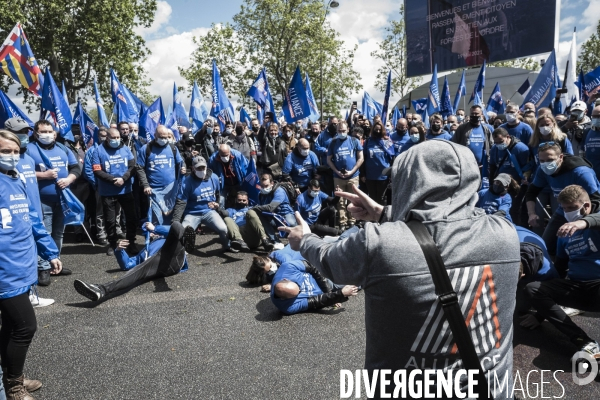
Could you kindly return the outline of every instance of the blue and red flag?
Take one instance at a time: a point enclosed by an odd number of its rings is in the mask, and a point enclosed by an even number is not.
[[[24,32],[20,23],[17,23],[0,48],[0,67],[5,73],[37,96],[41,96],[43,85],[43,75],[28,42]]]

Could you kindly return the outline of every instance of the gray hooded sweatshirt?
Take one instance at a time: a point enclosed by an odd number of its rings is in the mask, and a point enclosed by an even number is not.
[[[368,222],[363,229],[344,240],[327,244],[314,234],[304,235],[299,252],[312,264],[335,283],[361,285],[365,293],[366,348],[365,368],[398,370],[427,369],[458,369],[463,367],[441,306],[435,294],[434,284],[421,248],[404,221],[415,219],[422,221],[437,244],[454,287],[483,369],[492,383],[495,373],[499,382],[507,376],[507,384],[512,388],[512,364],[513,315],[520,260],[518,236],[512,224],[502,217],[488,215],[481,209],[475,208],[480,181],[479,169],[471,151],[466,147],[443,140],[431,140],[418,145],[396,158],[392,169],[393,201],[391,207],[386,207],[382,224]],[[506,388],[494,398],[507,400],[506,392]]]

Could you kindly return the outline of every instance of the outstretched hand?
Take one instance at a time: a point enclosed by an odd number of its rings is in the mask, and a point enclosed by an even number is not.
[[[300,245],[302,239],[305,234],[310,234],[311,232],[309,225],[306,222],[301,216],[299,212],[295,211],[295,215],[297,223],[297,226],[293,227],[279,227],[277,230],[289,233],[288,239],[290,247],[295,251],[299,251]]]
[[[358,220],[371,221],[379,221],[384,208],[384,207],[368,197],[368,195],[363,192],[354,185],[351,186],[355,194],[336,190],[335,195],[345,199],[351,203],[347,208],[353,217]]]

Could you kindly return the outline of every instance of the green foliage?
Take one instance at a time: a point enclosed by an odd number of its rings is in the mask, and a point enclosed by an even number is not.
[[[529,70],[536,71],[540,70],[540,66],[538,62],[531,58],[527,57],[528,58],[523,58],[512,60],[489,63],[488,66],[493,67],[501,67],[520,68]]]
[[[577,73],[581,68],[586,73],[591,71],[600,66],[600,20],[597,26],[596,31],[589,39],[582,44],[581,51],[578,61],[577,66]]]
[[[404,18],[404,4],[400,4],[399,19],[390,21],[390,26],[385,27],[386,35],[383,42],[379,43],[379,49],[372,52],[371,56],[379,59],[383,61],[385,65],[378,69],[375,87],[382,92],[385,92],[387,83],[388,72],[392,70],[392,95],[397,95],[402,97],[410,91],[418,87],[421,83],[421,77],[409,78],[406,75],[406,62],[407,55],[406,38]]]
[[[0,0],[0,27],[3,39],[19,20],[22,24],[33,51],[42,69],[49,66],[54,79],[60,87],[60,82],[64,80],[70,103],[75,102],[78,95],[93,94],[93,79],[96,75],[99,88],[105,101],[110,100],[110,67],[116,71],[121,82],[127,85],[133,92],[138,92],[148,85],[142,65],[149,52],[142,37],[134,31],[139,27],[148,27],[153,23],[157,0]],[[29,109],[38,103],[33,95],[21,87],[19,91],[23,93]],[[3,74],[0,83],[0,88],[5,89],[14,82]]]

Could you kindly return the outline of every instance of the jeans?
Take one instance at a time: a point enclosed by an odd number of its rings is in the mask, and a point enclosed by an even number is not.
[[[339,213],[339,222],[340,226],[348,224],[355,224],[355,219],[351,215],[347,215],[346,204],[346,200],[341,198],[337,204],[337,208]],[[359,177],[351,178],[353,179],[345,180],[334,176],[334,185],[335,187],[339,186],[342,191],[350,193],[354,193],[351,187],[353,185],[357,187],[359,186]]]
[[[42,201],[43,223],[46,229],[53,239],[60,253],[62,246],[64,231],[64,216],[60,202],[46,202]],[[49,262],[38,257],[38,270],[50,270],[51,267]]]
[[[203,224],[209,228],[214,231],[219,235],[221,243],[224,248],[229,248],[229,239],[227,235],[227,227],[221,216],[214,210],[210,210],[210,211],[202,215],[193,215],[189,214],[184,217],[182,224],[184,228],[189,226],[196,230],[199,225]]]
[[[277,228],[282,225],[272,217],[261,213],[260,215],[260,219],[267,235],[272,242],[279,242],[278,235],[276,235],[278,232]],[[297,222],[295,218],[294,214],[290,214],[282,215],[276,214],[285,220],[289,227],[293,227],[297,225]]]
[[[37,328],[37,323],[35,313],[29,299],[29,291],[22,294],[11,298],[4,299],[0,299],[0,309],[2,325],[0,331],[0,356],[2,360],[2,367],[6,372],[6,379],[12,379],[17,378],[23,375],[23,370],[28,350]]]
[[[114,248],[116,247],[117,237],[116,221],[117,219],[117,205],[120,205],[125,215],[126,229],[127,227],[126,237],[130,244],[134,244],[136,240],[136,233],[138,224],[133,196],[131,192],[115,196],[102,196],[103,212],[106,225],[106,230],[109,243]]]
[[[246,215],[246,223],[242,226],[238,226],[232,218],[227,217],[223,219],[228,229],[228,235],[231,240],[244,240],[250,249],[255,249],[261,245],[261,240],[267,236],[265,230],[257,213],[253,210],[249,210]]]

